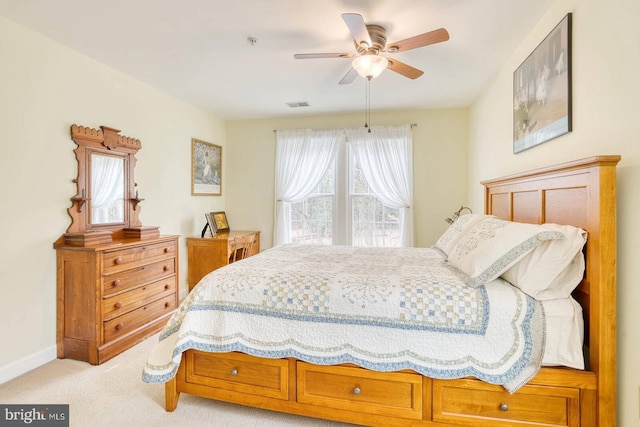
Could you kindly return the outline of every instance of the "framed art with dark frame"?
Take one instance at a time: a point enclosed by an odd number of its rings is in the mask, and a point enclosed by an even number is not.
[[[212,144],[192,137],[192,195],[221,195],[221,181],[222,147],[218,145]]]
[[[209,214],[215,227],[215,232],[222,232],[229,231],[230,229],[226,215],[225,211],[221,211],[217,212],[212,212]]]
[[[571,15],[569,12],[515,71],[513,77],[513,153],[518,153],[572,131],[571,116]]]

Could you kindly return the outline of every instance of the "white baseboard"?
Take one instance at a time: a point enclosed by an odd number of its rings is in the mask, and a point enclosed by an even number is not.
[[[57,358],[57,349],[55,344],[42,350],[0,367],[0,384],[7,382],[23,374],[47,363]]]

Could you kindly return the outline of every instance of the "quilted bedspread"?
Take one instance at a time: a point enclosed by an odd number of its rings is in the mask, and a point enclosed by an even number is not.
[[[318,365],[331,365],[349,362],[375,371],[393,371],[410,369],[432,378],[448,379],[472,376],[490,383],[502,385],[512,393],[538,372],[544,348],[544,315],[540,303],[500,279],[475,288],[465,285],[468,277],[448,264],[439,251],[429,248],[362,248],[343,246],[306,245],[283,245],[217,270],[205,276],[181,304],[165,327],[143,370],[143,381],[153,383],[167,382],[175,375],[184,351],[190,349],[217,352],[237,351],[265,358],[292,357]]]

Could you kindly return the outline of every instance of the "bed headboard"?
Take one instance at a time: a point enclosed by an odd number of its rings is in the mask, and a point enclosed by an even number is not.
[[[573,294],[583,307],[585,323],[585,344],[588,348],[587,369],[596,373],[600,396],[611,396],[615,401],[616,379],[616,166],[620,159],[619,155],[602,155],[481,182],[485,188],[485,212],[508,220],[530,223],[553,223],[574,225],[587,230],[588,238],[585,251],[586,261],[586,276]]]

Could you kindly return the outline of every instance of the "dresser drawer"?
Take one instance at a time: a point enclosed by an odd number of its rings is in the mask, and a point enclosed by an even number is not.
[[[142,261],[150,260],[161,257],[175,257],[177,249],[174,240],[170,241],[155,243],[110,251],[105,251],[103,255],[103,269],[104,273],[125,270]]]
[[[104,341],[107,342],[123,336],[139,327],[160,317],[165,314],[169,313],[175,309],[177,305],[177,299],[175,293],[142,306],[127,313],[107,321],[103,322],[104,332]]]
[[[489,384],[474,379],[463,379],[459,380],[433,380],[433,420],[472,426],[526,425],[557,426],[579,426],[580,422],[579,389],[556,387],[525,385],[514,394],[508,393],[503,387]]]
[[[104,320],[109,320],[155,300],[176,293],[177,289],[175,275],[134,289],[127,292],[118,294],[112,297],[103,300],[103,316]]]
[[[340,366],[317,366],[302,362],[297,362],[297,400],[301,403],[359,412],[415,419],[422,419],[422,378],[419,374],[397,372],[393,373],[375,372],[354,367]]]
[[[288,359],[263,359],[240,353],[210,353],[194,350],[190,350],[185,356],[190,359],[188,364],[189,368],[186,373],[186,381],[204,384],[221,389],[286,400],[288,399],[289,363]]]
[[[102,275],[103,285],[103,296],[108,296],[125,291],[137,286],[154,281],[160,278],[175,274],[175,258],[164,259],[148,264],[139,265],[128,270],[120,271],[109,274]]]

